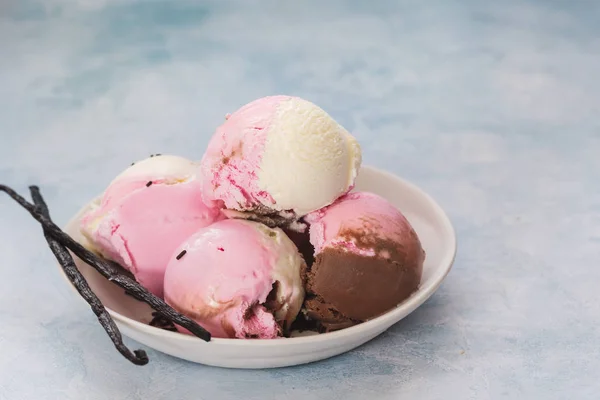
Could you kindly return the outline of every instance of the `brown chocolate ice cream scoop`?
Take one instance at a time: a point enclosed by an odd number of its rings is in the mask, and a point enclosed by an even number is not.
[[[318,322],[322,330],[331,331],[347,327],[378,316],[397,306],[412,294],[419,286],[425,254],[417,235],[408,221],[397,208],[381,197],[368,192],[357,192],[344,196],[332,205],[310,215],[305,218],[310,225],[310,240],[315,248],[315,259],[307,272],[307,294],[303,310],[309,319]]]

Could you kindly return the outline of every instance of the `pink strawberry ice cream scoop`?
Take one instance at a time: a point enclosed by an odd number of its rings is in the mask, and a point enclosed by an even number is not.
[[[304,296],[302,272],[306,267],[303,259],[290,239],[278,228],[272,229],[256,222],[234,219],[228,219],[199,230],[178,247],[172,256],[166,270],[164,286],[166,302],[175,309],[193,319],[210,332],[213,337],[228,338],[260,338],[267,339],[280,337],[285,333],[300,310]]]
[[[202,200],[200,183],[196,177],[197,165],[181,157],[169,156],[156,156],[142,161],[130,167],[115,179],[106,190],[100,201],[91,207],[81,220],[81,230],[94,251],[128,269],[143,286],[156,295],[162,297],[163,293],[164,272],[170,256],[176,247],[194,232],[224,217],[219,209],[206,206]]]
[[[385,199],[372,193],[358,192],[346,195],[330,206],[304,217],[309,224],[310,241],[315,248],[315,260],[307,271],[306,298],[303,310],[309,319],[317,322],[323,330],[329,331],[347,327],[375,317],[395,307],[407,298],[419,287],[425,254],[416,232],[400,211]]]
[[[353,187],[361,162],[361,151],[357,141],[322,109],[303,99],[287,96],[272,96],[256,100],[246,105],[227,117],[226,121],[216,130],[201,161],[201,173],[204,185],[203,195],[206,202],[219,202],[227,209],[230,216],[254,219],[271,226],[281,225],[330,204]]]

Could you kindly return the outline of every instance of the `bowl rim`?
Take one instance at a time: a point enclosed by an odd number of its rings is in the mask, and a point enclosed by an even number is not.
[[[457,248],[456,232],[447,214],[442,208],[430,195],[413,183],[390,172],[368,165],[363,165],[360,170],[382,175],[400,185],[406,186],[427,200],[429,206],[436,216],[436,220],[443,226],[443,234],[450,244],[442,255],[438,265],[442,265],[443,273],[439,275],[427,285],[418,289],[408,298],[394,308],[379,316],[356,325],[332,332],[288,338],[244,340],[228,338],[212,338],[208,343],[195,336],[173,332],[154,327],[125,316],[105,306],[106,310],[116,322],[126,325],[131,329],[144,332],[149,335],[161,337],[166,340],[214,346],[250,346],[257,347],[280,346],[285,345],[290,346],[342,339],[346,337],[366,335],[373,328],[387,323],[391,325],[399,321],[404,310],[412,308],[411,312],[425,302],[440,286],[451,270],[456,256]],[[63,230],[72,225],[87,207],[99,197],[97,196],[86,204],[63,225]],[[77,292],[62,269],[57,263],[58,269],[73,291]],[[78,295],[81,301],[85,301]]]

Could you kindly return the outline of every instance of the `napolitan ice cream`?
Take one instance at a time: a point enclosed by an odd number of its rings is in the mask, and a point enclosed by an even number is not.
[[[322,109],[303,99],[287,96],[272,96],[255,100],[236,111],[216,130],[201,161],[201,171],[204,187],[203,193],[205,202],[221,202],[226,209],[247,213],[244,217],[253,218],[271,225],[281,225],[330,204],[353,187],[361,162],[361,150],[357,141]],[[229,213],[239,217],[244,215]]]
[[[310,226],[310,240],[315,249],[315,260],[307,274],[305,311],[308,318],[319,323],[324,330],[329,331],[347,327],[375,317],[391,309],[406,299],[418,288],[421,278],[425,253],[415,231],[402,213],[386,200],[372,193],[358,192],[346,195],[330,206],[308,215],[306,219]]]
[[[197,163],[178,156],[156,156],[134,164],[113,180],[98,203],[81,220],[81,230],[94,251],[128,269],[141,284],[176,310],[197,322],[217,338],[276,338],[288,335],[293,322],[306,318],[322,331],[334,331],[366,321],[390,310],[408,298],[419,287],[425,255],[417,234],[402,213],[386,200],[372,193],[352,192],[361,162],[361,150],[355,139],[322,109],[303,99],[287,96],[272,96],[253,101],[235,112],[216,130],[201,161]]]
[[[157,296],[162,297],[163,291],[164,272],[170,256],[176,247],[184,240],[199,229],[209,225],[223,217],[220,210],[206,206],[202,201],[201,186],[196,176],[198,169],[197,164],[181,157],[164,155],[152,157],[136,163],[115,178],[106,190],[99,204],[88,212],[81,220],[81,231],[91,244],[92,249],[106,258],[116,262],[131,272],[140,283]]]
[[[217,222],[198,231],[177,248],[171,257],[165,275],[165,300],[173,308],[195,320],[215,337],[228,338],[276,338],[285,334],[301,308],[304,297],[304,290],[301,272],[306,266],[296,247],[280,228],[271,229],[257,222],[230,219]]]

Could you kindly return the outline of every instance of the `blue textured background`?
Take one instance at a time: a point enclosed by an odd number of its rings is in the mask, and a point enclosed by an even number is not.
[[[362,140],[365,163],[388,169],[418,184],[435,197],[453,218],[459,238],[459,252],[453,272],[431,300],[381,337],[352,352],[327,361],[300,367],[266,371],[222,370],[184,362],[150,350],[151,363],[145,368],[133,367],[116,353],[92,314],[64,283],[35,223],[3,195],[0,199],[0,400],[45,399],[328,399],[334,392],[345,399],[598,399],[600,360],[600,42],[600,3],[593,1],[374,1],[262,1],[4,0],[0,4],[0,181],[25,192],[27,184],[40,184],[57,221],[63,223],[131,161],[159,151],[199,159],[211,133],[224,114],[257,97],[277,93],[300,95],[322,106]]]

